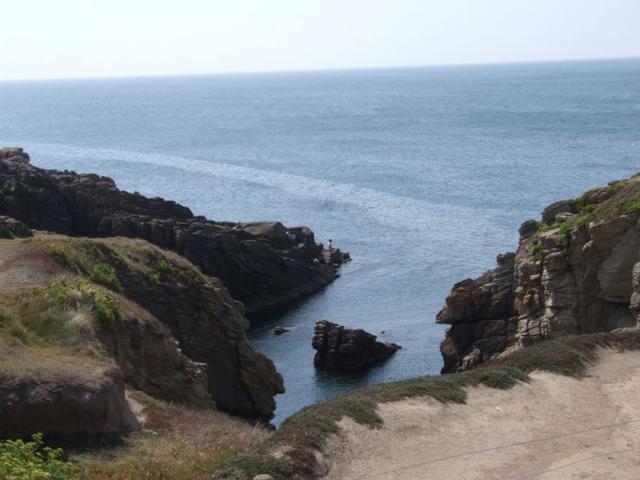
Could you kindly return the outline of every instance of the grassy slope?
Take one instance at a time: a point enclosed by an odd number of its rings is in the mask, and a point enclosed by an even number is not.
[[[0,359],[11,358],[11,362],[0,361],[0,380],[6,385],[16,378],[99,386],[103,378],[102,371],[115,365],[95,335],[98,328],[116,328],[120,323],[132,320],[144,321],[150,314],[123,296],[117,273],[134,270],[145,273],[150,282],[158,282],[167,276],[175,276],[188,286],[203,281],[202,275],[192,264],[178,256],[161,250],[143,241],[120,238],[98,240],[41,234],[32,239],[2,241],[3,253],[18,249],[23,256],[47,254],[65,268],[54,278],[30,288],[0,294]],[[271,435],[266,429],[253,426],[216,411],[191,409],[156,400],[140,392],[134,391],[129,393],[140,407],[141,415],[146,419],[145,430],[114,441],[93,443],[84,438],[75,443],[65,445],[73,461],[81,463],[86,480],[119,479],[207,479],[219,463],[228,458],[251,449]],[[37,272],[20,272],[26,275]]]

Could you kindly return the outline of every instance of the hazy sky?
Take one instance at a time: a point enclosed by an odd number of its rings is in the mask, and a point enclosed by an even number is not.
[[[0,0],[0,79],[142,75],[341,68],[521,61],[554,59],[640,56],[640,0],[180,0]]]

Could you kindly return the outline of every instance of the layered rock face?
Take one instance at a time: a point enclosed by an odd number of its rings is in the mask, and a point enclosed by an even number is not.
[[[154,247],[143,241],[116,238],[112,239],[60,239],[48,245],[55,259],[64,266],[119,292],[144,310],[139,315],[140,320],[132,319],[112,333],[102,333],[101,339],[113,354],[127,381],[149,394],[164,399],[201,407],[212,406],[241,416],[263,420],[272,419],[275,408],[274,394],[284,393],[283,380],[269,359],[253,350],[245,334],[250,324],[243,314],[242,304],[232,298],[219,280],[203,275],[185,259]],[[95,271],[111,271],[113,275],[108,283]]]
[[[144,239],[158,246],[172,250],[184,256],[200,267],[206,274],[220,278],[233,297],[244,303],[247,313],[251,314],[270,309],[317,291],[337,277],[333,263],[326,263],[310,229],[305,227],[287,228],[277,222],[238,224],[211,221],[193,215],[189,209],[176,203],[158,198],[148,198],[119,190],[112,179],[95,175],[39,169],[29,163],[29,156],[18,148],[0,149],[0,212],[22,222],[31,228],[72,235],[97,236],[123,236]]]
[[[317,368],[321,368],[337,370],[359,370],[385,360],[394,354],[400,347],[392,342],[378,342],[376,336],[361,329],[349,329],[337,324],[326,321],[320,321],[316,323],[312,345],[317,352],[314,358],[314,363]]]
[[[468,279],[456,284],[437,317],[437,322],[451,325],[441,346],[444,362],[443,373],[463,370],[506,352],[525,347],[531,343],[563,335],[599,332],[637,325],[640,309],[640,225],[640,177],[635,177],[592,190],[576,199],[557,202],[546,208],[541,222],[526,221],[520,229],[520,239],[517,251],[498,256],[497,267],[474,280]]]

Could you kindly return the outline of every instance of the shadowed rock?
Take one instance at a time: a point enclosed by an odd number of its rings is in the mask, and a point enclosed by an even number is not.
[[[23,223],[10,217],[0,215],[0,238],[24,238],[33,236],[32,231]]]
[[[125,397],[124,383],[120,373],[115,367],[94,369],[91,373],[91,378],[78,378],[65,373],[64,369],[46,379],[27,376],[4,378],[0,385],[0,438],[22,438],[37,432],[45,432],[49,434],[106,433],[123,434],[140,428],[138,421],[132,412]]]

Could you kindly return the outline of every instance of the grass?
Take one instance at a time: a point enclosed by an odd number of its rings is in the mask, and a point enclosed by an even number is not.
[[[287,419],[274,434],[257,451],[250,454],[242,454],[223,462],[214,478],[240,480],[251,480],[256,473],[269,473],[276,479],[290,478],[292,471],[301,474],[311,474],[315,460],[314,451],[322,451],[330,435],[339,433],[340,429],[338,422],[346,417],[371,428],[379,428],[384,422],[377,412],[377,404],[417,397],[429,397],[443,403],[466,403],[467,388],[482,385],[492,388],[509,389],[521,382],[528,382],[530,372],[543,371],[576,378],[585,376],[590,365],[597,361],[599,348],[640,351],[640,332],[618,332],[565,337],[537,344],[499,360],[494,360],[466,372],[435,376],[428,376],[395,382],[364,387],[342,396],[306,407]],[[287,451],[283,458],[276,458],[271,454],[276,451]],[[258,472],[257,465],[266,470]]]
[[[0,363],[0,378],[5,382],[33,380],[48,381],[58,384],[80,384],[84,386],[99,388],[102,384],[104,368],[113,368],[112,360],[106,357],[95,333],[96,327],[115,328],[123,318],[118,301],[105,290],[83,279],[63,277],[47,284],[16,294],[5,294],[0,299],[0,358],[11,359]]]
[[[73,238],[56,235],[39,235],[34,243],[49,252],[57,263],[74,273],[119,293],[123,291],[122,277],[132,271],[141,272],[155,285],[168,280],[177,280],[191,287],[203,284],[205,279],[198,269],[184,259],[171,252],[162,250],[143,241],[121,237],[104,239]]]
[[[17,318],[21,318],[29,324],[30,329],[40,334],[44,337],[51,337],[51,331],[69,326],[87,326],[85,322],[77,322],[78,312],[91,313],[100,326],[111,329],[115,328],[123,321],[118,300],[98,287],[80,278],[62,278],[45,285],[32,289],[18,296],[14,303],[17,307]]]
[[[37,242],[46,249],[59,264],[76,274],[83,276],[116,292],[122,291],[122,287],[118,278],[118,271],[124,267],[125,262],[115,251],[103,243],[86,239],[78,239],[55,237],[39,237]]]
[[[131,392],[133,399],[144,406],[143,414],[147,419],[144,430],[131,434],[120,442],[112,445],[96,445],[92,447],[70,445],[67,449],[71,460],[82,466],[84,480],[175,480],[179,479],[200,480],[209,480],[213,470],[230,458],[236,456],[241,452],[252,450],[268,439],[270,432],[263,427],[255,426],[212,410],[196,410],[155,400],[140,392]]]
[[[610,219],[624,215],[632,215],[640,212],[640,179],[637,175],[629,179],[612,182],[608,186],[590,190],[572,201],[577,215],[551,228],[563,228],[568,231],[578,228],[587,228],[591,222],[595,222]]]
[[[587,230],[592,223],[611,219],[625,215],[634,215],[640,213],[640,176],[636,175],[629,179],[612,182],[606,187],[596,188],[589,191],[571,201],[575,215],[562,222],[548,225],[538,222],[533,241],[530,255],[532,261],[537,262],[543,259],[544,253],[539,236],[554,229],[560,237],[564,248],[569,246],[574,230]]]

